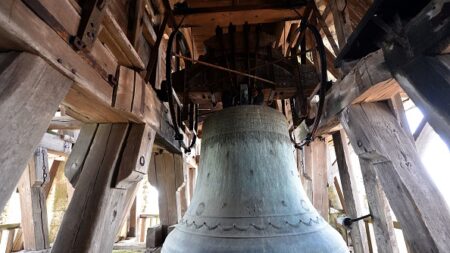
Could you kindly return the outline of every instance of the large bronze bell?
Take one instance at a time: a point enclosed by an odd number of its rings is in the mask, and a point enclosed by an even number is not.
[[[340,252],[348,252],[346,245],[340,235],[316,211],[302,189],[296,166],[293,147],[288,136],[288,125],[283,115],[274,109],[262,106],[238,106],[223,110],[208,117],[204,123],[202,140],[201,157],[197,186],[191,203],[183,218],[167,238],[162,249],[163,253],[226,253],[234,252],[257,253]]]

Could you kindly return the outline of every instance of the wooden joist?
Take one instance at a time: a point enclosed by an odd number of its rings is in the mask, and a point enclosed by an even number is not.
[[[50,121],[59,104],[70,88],[73,82],[69,79],[54,69],[38,56],[33,55],[26,53],[2,53],[0,56],[0,91],[0,133],[0,165],[2,176],[0,179],[0,210],[2,210],[6,202],[9,198],[21,176],[31,155],[37,146],[47,128]]]
[[[413,252],[450,252],[450,245],[448,241],[450,234],[450,227],[441,224],[450,224],[450,210],[443,197],[430,177],[421,161],[414,144],[408,134],[398,123],[385,103],[377,102],[375,103],[365,103],[349,106],[341,115],[340,120],[346,132],[355,151],[360,158],[367,159],[375,169],[381,185],[400,224],[407,244]]]
[[[182,27],[196,27],[205,26],[213,24],[216,26],[226,27],[231,23],[234,25],[242,25],[246,23],[251,24],[269,23],[292,20],[297,20],[301,18],[297,13],[302,13],[302,6],[295,6],[291,8],[262,8],[257,6],[254,6],[242,8],[237,7],[221,8],[190,9],[186,10],[174,11],[175,17],[177,24],[182,23]]]

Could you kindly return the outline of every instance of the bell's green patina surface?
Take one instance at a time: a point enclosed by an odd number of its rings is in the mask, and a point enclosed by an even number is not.
[[[167,238],[162,249],[162,253],[179,253],[183,252],[198,253],[252,252],[281,253],[307,252],[309,253],[348,252],[348,248],[339,233],[332,228],[316,211],[302,189],[294,157],[294,149],[288,135],[288,125],[283,115],[274,109],[262,106],[239,106],[223,110],[210,116],[204,123],[199,174],[194,196],[186,214]]]

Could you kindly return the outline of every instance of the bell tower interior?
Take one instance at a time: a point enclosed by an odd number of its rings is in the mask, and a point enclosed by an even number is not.
[[[446,0],[29,0],[1,0],[0,5],[0,252],[47,253],[260,253],[344,253],[403,253],[450,252],[450,98],[450,2]]]

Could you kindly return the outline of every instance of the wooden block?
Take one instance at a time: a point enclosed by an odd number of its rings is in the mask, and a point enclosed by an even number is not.
[[[115,187],[125,189],[131,184],[136,183],[142,180],[143,176],[147,173],[147,169],[150,163],[152,149],[154,140],[155,132],[149,125],[143,124],[132,124],[127,138],[127,142],[121,160]]]
[[[120,110],[126,111],[127,112],[131,112],[132,110],[135,85],[135,75],[136,75],[135,71],[127,67],[121,66],[119,72],[119,78],[118,83],[115,94],[116,92],[115,100],[113,103],[114,107]]]
[[[161,225],[156,226],[152,227],[151,227],[147,229],[146,246],[146,248],[154,248],[162,246],[163,240],[163,230]]]
[[[104,26],[109,33],[113,41],[112,43],[116,44],[117,50],[116,56],[119,60],[119,64],[130,67],[134,67],[138,69],[144,69],[145,67],[144,63],[143,63],[135,49],[132,45],[109,9],[107,9],[103,23]],[[117,54],[122,55],[117,57]],[[99,38],[101,39],[101,35]]]

